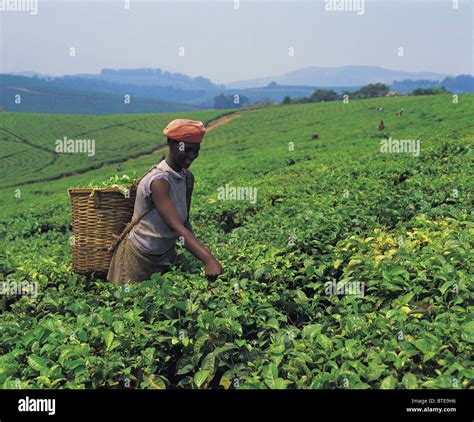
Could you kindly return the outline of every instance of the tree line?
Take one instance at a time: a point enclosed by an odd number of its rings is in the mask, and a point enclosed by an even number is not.
[[[316,102],[326,102],[340,100],[347,98],[354,99],[366,99],[386,96],[390,92],[390,88],[386,85],[382,83],[375,83],[366,85],[357,90],[351,92],[346,90],[339,94],[335,90],[319,89],[315,90],[309,97],[304,97],[292,99],[292,98],[286,95],[281,104],[313,103]],[[411,95],[436,95],[450,93],[445,87],[436,87],[434,88],[418,88],[412,91]]]

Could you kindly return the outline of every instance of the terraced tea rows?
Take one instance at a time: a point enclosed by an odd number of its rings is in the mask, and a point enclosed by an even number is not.
[[[0,187],[10,187],[22,185],[41,180],[48,181],[79,171],[83,172],[106,163],[118,162],[128,157],[150,152],[161,144],[167,143],[161,131],[173,114],[93,116],[66,116],[23,114],[21,118],[16,113],[0,113],[0,139],[6,147],[7,155],[2,159],[5,170]],[[201,119],[206,122],[218,116],[218,111],[190,113],[191,118]],[[12,154],[22,147],[23,163],[18,163],[18,154]]]

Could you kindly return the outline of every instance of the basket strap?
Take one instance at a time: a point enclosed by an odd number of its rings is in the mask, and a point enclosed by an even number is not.
[[[139,215],[129,223],[127,225],[120,235],[115,241],[108,249],[107,251],[110,252],[114,252],[114,251],[119,244],[125,237],[136,224],[150,211],[155,207],[152,206],[146,209]]]
[[[153,204],[147,208],[139,215],[133,220],[129,223],[127,225],[120,235],[113,244],[106,250],[110,253],[114,251],[119,244],[131,230],[146,214],[154,208]],[[137,187],[142,179],[156,167],[154,164],[143,176],[133,182]]]
[[[155,207],[152,205],[147,208],[139,215],[129,223],[127,225],[120,235],[111,246],[106,250],[110,253],[113,252],[120,243],[135,225],[150,211]],[[138,186],[141,180],[157,166],[153,165],[143,176],[138,179],[134,180],[134,185]]]
[[[137,186],[138,186],[138,185],[142,179],[154,169],[155,169],[157,165],[156,164],[154,165],[145,173],[138,179],[135,179],[133,183]]]

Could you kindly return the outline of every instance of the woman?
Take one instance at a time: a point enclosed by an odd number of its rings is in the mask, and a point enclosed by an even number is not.
[[[118,285],[146,280],[155,272],[163,273],[168,271],[176,256],[176,240],[179,238],[184,247],[204,263],[206,277],[213,282],[223,271],[222,266],[212,255],[209,247],[198,240],[193,232],[189,219],[189,213],[194,183],[194,177],[188,169],[193,161],[197,158],[205,132],[205,128],[202,122],[186,119],[175,119],[168,124],[163,132],[168,139],[169,153],[168,158],[162,161],[143,177],[138,185],[133,218],[142,217],[116,249],[112,258],[106,279]]]

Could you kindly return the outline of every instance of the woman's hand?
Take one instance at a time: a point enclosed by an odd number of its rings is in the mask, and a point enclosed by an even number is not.
[[[195,237],[194,233],[184,226],[181,222],[176,208],[171,199],[170,192],[170,186],[168,182],[162,179],[157,179],[151,183],[152,198],[156,208],[164,221],[173,232],[182,237],[184,241],[183,246],[197,258],[203,262],[205,266],[205,275],[211,281],[216,280],[218,276],[222,274],[223,270],[220,264],[212,255],[209,246],[203,244]]]
[[[223,269],[221,265],[216,259],[212,258],[212,259],[208,261],[205,265],[205,272],[206,278],[210,281],[215,281],[218,277],[219,275],[223,274]]]

